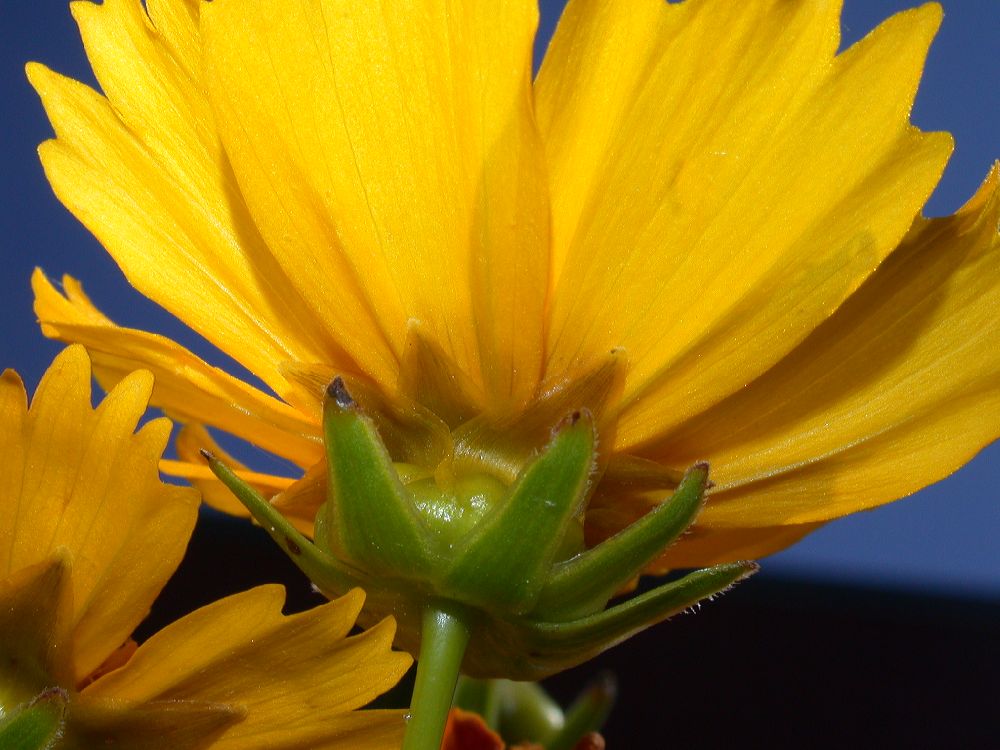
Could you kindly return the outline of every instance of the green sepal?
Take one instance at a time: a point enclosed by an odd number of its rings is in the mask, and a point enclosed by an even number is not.
[[[60,688],[52,688],[42,692],[23,708],[17,709],[0,719],[0,748],[7,750],[51,750],[62,736],[68,698],[66,692]]]
[[[458,552],[444,580],[444,590],[458,594],[460,599],[490,609],[523,614],[532,608],[543,586],[546,572],[551,565],[573,520],[581,511],[585,499],[589,478],[594,468],[595,436],[593,421],[588,411],[575,412],[557,430],[548,447],[522,471],[501,506],[482,522],[464,548]]]
[[[423,527],[410,497],[403,485],[371,419],[363,414],[338,376],[328,387],[324,408],[324,432],[328,461],[328,499],[321,510],[327,543],[331,552],[374,574],[398,575],[402,570],[415,577],[423,577],[431,567],[431,538]]]
[[[603,609],[612,596],[642,571],[645,566],[665,549],[692,524],[701,509],[708,480],[708,463],[699,463],[690,468],[671,497],[641,518],[602,543],[570,559],[555,565],[539,598],[535,613],[549,620],[569,620],[588,615]]]
[[[702,600],[719,593],[758,570],[757,564],[752,562],[735,562],[697,570],[678,580],[664,584],[601,612],[570,622],[524,624],[532,649],[540,649],[551,656],[570,655],[577,662],[606,649],[657,623],[693,606]]]
[[[495,673],[501,660],[489,660],[490,653],[504,654],[502,661],[503,672],[508,678],[520,680],[536,680],[580,664],[643,630],[695,605],[700,601],[720,593],[759,570],[755,562],[735,562],[695,571],[678,580],[670,582],[594,615],[566,622],[537,621],[525,618],[509,621],[494,620],[489,627],[478,630],[473,637],[478,648],[469,652],[465,673],[477,676]]]
[[[304,574],[326,595],[332,598],[342,595],[353,588],[366,585],[368,577],[359,571],[354,571],[320,549],[296,528],[262,495],[209,452],[203,450],[202,454],[214,474],[240,501],[255,519]]]

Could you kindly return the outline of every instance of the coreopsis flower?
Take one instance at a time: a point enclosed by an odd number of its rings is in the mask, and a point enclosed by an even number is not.
[[[210,503],[239,511],[196,453],[213,444],[205,426],[236,435],[298,466],[292,476],[274,478],[224,460],[302,530],[319,523],[309,563],[333,592],[364,582],[374,613],[397,612],[406,647],[414,650],[421,598],[430,592],[472,607],[483,626],[464,662],[474,673],[534,676],[565,664],[550,623],[576,622],[575,642],[583,651],[608,597],[635,573],[756,558],[791,544],[827,520],[900,498],[952,472],[1000,433],[998,171],[955,217],[925,219],[919,214],[952,149],[949,135],[914,129],[907,117],[941,9],[934,3],[893,17],[839,55],[839,1],[570,0],[537,77],[531,77],[535,4],[499,0],[378,2],[213,0],[111,0],[72,6],[103,95],[37,65],[28,69],[57,133],[40,151],[56,195],[99,237],[134,285],[260,379],[263,389],[238,379],[157,334],[119,326],[98,311],[72,278],[57,289],[39,272],[34,279],[38,317],[47,336],[86,344],[106,385],[139,366],[156,373],[153,402],[188,426],[171,470],[199,481]],[[623,542],[659,523],[664,497],[676,488],[680,509],[669,533]],[[549,484],[560,470],[567,491],[558,504],[533,503],[529,488]],[[583,555],[614,542],[615,575],[592,575],[609,557]],[[707,483],[708,461],[714,485],[690,532],[668,545],[692,518]],[[603,634],[602,646],[635,630],[638,620]],[[304,549],[289,527],[279,539],[298,558]],[[720,587],[750,570],[736,565],[714,582]],[[501,540],[520,551],[498,558]]]
[[[395,683],[410,664],[409,656],[390,650],[394,625],[388,621],[362,635],[347,637],[363,600],[361,591],[301,614],[282,616],[282,587],[264,586],[209,604],[166,627],[139,646],[129,638],[182,557],[197,516],[198,496],[194,490],[161,483],[156,465],[170,433],[170,422],[160,417],[135,430],[153,386],[149,372],[126,376],[94,410],[90,402],[90,364],[83,347],[71,347],[59,356],[42,379],[29,409],[21,379],[10,369],[0,377],[0,510],[4,519],[0,532],[0,738],[25,711],[53,705],[58,709],[52,737],[61,736],[55,745],[39,742],[36,747],[83,748],[102,747],[185,750],[200,748],[385,748],[397,746],[404,726],[399,712],[353,712]]]

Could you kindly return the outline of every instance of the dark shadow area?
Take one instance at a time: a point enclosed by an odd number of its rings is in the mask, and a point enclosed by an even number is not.
[[[155,602],[150,614],[136,632],[135,637],[140,643],[161,628],[185,614],[225,596],[237,593],[261,584],[280,583],[286,587],[286,613],[301,611],[324,602],[325,598],[313,592],[309,582],[261,528],[204,507],[183,562]]]
[[[767,576],[765,572],[693,615],[683,615],[642,634],[585,665],[553,677],[546,684],[565,705],[599,672],[610,669],[619,679],[619,699],[606,729],[609,750],[680,747],[699,748],[758,747],[859,748],[994,747],[1000,726],[1000,603],[830,584]],[[186,612],[219,597],[268,582],[283,583],[288,590],[288,611],[298,611],[323,601],[260,528],[205,511],[186,558],[137,635],[141,640]],[[398,706],[406,700],[405,686],[388,698]]]
[[[590,663],[550,679],[549,688],[563,702],[602,669],[615,672],[620,684],[619,700],[605,731],[611,748],[721,747],[869,748],[994,747],[1000,723],[995,709],[1000,693],[1000,604],[827,584],[761,575],[693,615],[685,615],[644,633]]]

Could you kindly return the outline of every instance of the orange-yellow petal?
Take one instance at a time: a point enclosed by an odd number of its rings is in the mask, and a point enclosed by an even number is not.
[[[0,528],[0,578],[47,559],[55,551],[65,547],[73,562],[72,586],[73,678],[78,682],[96,668],[124,642],[147,613],[152,602],[181,559],[196,518],[198,499],[194,490],[161,484],[156,465],[171,431],[167,419],[152,420],[135,433],[137,422],[145,410],[153,383],[149,374],[140,372],[126,377],[111,391],[96,410],[91,407],[90,363],[82,347],[70,347],[58,356],[40,382],[29,409],[24,409],[25,397],[16,376],[5,372],[1,397],[5,419],[0,428],[6,448],[0,482],[0,505],[5,522]]]
[[[837,56],[839,2],[732,1],[572,0],[538,76],[537,104],[552,180],[554,253],[552,320],[548,341],[550,371],[570,371],[584,358],[620,345],[631,364],[616,444],[622,449],[657,436],[740,388],[774,364],[838,307],[897,245],[937,181],[951,147],[948,135],[918,133],[907,121],[928,44],[938,25],[941,8],[933,4],[894,16],[857,45]]]
[[[398,746],[403,728],[402,713],[371,711],[351,713],[394,685],[413,661],[406,654],[390,651],[395,625],[387,620],[359,635],[348,637],[365,596],[359,591],[303,613],[286,617],[280,613],[284,597],[281,586],[263,586],[207,605],[164,629],[144,643],[125,667],[100,679],[82,691],[86,698],[112,698],[143,703],[158,701],[191,701],[232,704],[244,708],[247,719],[228,728],[212,747],[229,750],[313,748],[388,748]]]
[[[267,497],[272,496],[290,487],[296,480],[286,477],[281,477],[249,471],[244,464],[222,449],[202,425],[190,424],[184,426],[176,438],[175,445],[180,461],[160,461],[161,471],[170,475],[186,478],[200,491],[204,502],[223,512],[239,516],[249,516],[248,512],[227,487],[221,483],[209,467],[201,451],[207,450],[221,460],[241,478]]]
[[[738,528],[717,528],[695,524],[686,533],[647,567],[646,573],[661,574],[671,570],[701,567],[743,560],[756,560],[778,552],[798,542],[811,532],[819,528],[821,523],[766,527]]]
[[[58,291],[41,271],[36,270],[32,279],[35,296],[35,311],[46,336],[86,345],[93,360],[95,374],[104,388],[110,388],[135,369],[148,369],[155,377],[151,402],[179,421],[203,422],[225,430],[303,466],[310,466],[322,457],[323,451],[319,438],[319,427],[296,410],[219,369],[209,365],[189,351],[163,336],[117,326],[94,307],[77,281],[69,277],[63,277],[63,292]]]
[[[531,49],[537,14],[536,4],[519,0],[409,1],[290,0],[262,3],[219,0],[201,7],[205,76],[226,151],[260,231],[316,313],[313,324],[334,331],[367,374],[384,386],[394,387],[410,318],[487,393],[487,405],[527,399],[539,379],[542,357],[542,331],[548,268],[547,196],[540,145],[531,111]]]
[[[72,6],[91,63],[107,99],[84,85],[31,63],[28,76],[40,95],[57,136],[41,146],[39,155],[57,197],[89,228],[114,257],[132,284],[282,393],[282,380],[275,365],[289,359],[309,361],[340,355],[338,346],[315,321],[314,311],[303,302],[296,287],[262,241],[242,199],[221,146],[200,76],[201,45],[197,28],[197,3],[171,0],[150,3],[151,21],[139,0],[107,0],[103,3],[75,2]],[[214,311],[205,316],[206,304]]]
[[[772,370],[735,395],[644,450],[652,457],[682,466],[696,456],[711,461],[716,487],[699,523],[721,527],[811,523],[839,516],[900,498],[950,474],[1000,435],[1000,324],[1000,164],[973,199],[953,217],[918,221],[899,248],[845,305]]]
[[[180,461],[161,460],[160,467],[165,474],[185,478],[201,492],[203,501],[217,510],[236,516],[248,517],[249,513],[228,488],[220,482],[208,465],[201,451],[208,450],[233,470],[235,474],[267,497],[273,498],[274,505],[278,506],[279,500],[298,494],[301,487],[308,486],[310,490],[314,487],[305,483],[320,474],[325,479],[326,464],[323,460],[306,471],[300,479],[251,471],[220,447],[204,427],[196,424],[188,424],[180,432],[175,443]],[[311,537],[313,533],[313,520],[319,507],[325,500],[325,482],[308,492],[307,508],[280,509],[301,532]]]

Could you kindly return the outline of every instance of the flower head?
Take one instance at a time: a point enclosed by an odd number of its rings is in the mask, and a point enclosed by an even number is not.
[[[95,411],[90,404],[90,364],[81,346],[62,352],[44,376],[29,409],[20,379],[10,370],[0,376],[0,450],[5,460],[0,482],[0,510],[6,520],[0,534],[0,715],[15,716],[20,708],[55,695],[67,700],[66,722],[59,748],[204,748],[392,747],[402,733],[401,715],[393,712],[351,712],[390,687],[410,665],[409,656],[391,651],[392,622],[348,638],[364,596],[358,592],[299,615],[282,616],[283,592],[279,586],[264,586],[220,600],[169,625],[138,647],[129,637],[181,559],[196,518],[199,497],[194,490],[161,484],[156,466],[171,429],[162,417],[133,432],[147,405],[153,379],[145,372],[123,378]]]
[[[1000,433],[1000,381],[997,171],[957,216],[929,221],[918,216],[952,148],[947,134],[919,132],[907,120],[925,54],[942,14],[934,3],[899,14],[838,55],[840,2],[570,0],[538,76],[532,80],[533,3],[477,0],[455,8],[434,0],[398,3],[282,0],[277,3],[110,0],[72,5],[104,96],[36,65],[28,69],[57,133],[40,151],[56,194],[101,240],[135,286],[259,377],[275,396],[215,369],[168,339],[112,324],[69,278],[62,293],[36,275],[37,311],[46,335],[86,344],[105,385],[140,365],[158,375],[152,401],[189,426],[180,448],[191,465],[173,469],[210,481],[193,448],[208,441],[202,424],[234,433],[302,467],[303,481],[245,473],[306,525],[323,499],[320,432],[323,387],[339,373],[372,412],[393,458],[444,481],[483,471],[507,482],[563,415],[584,406],[596,415],[601,447],[598,481],[588,501],[585,533],[590,544],[608,537],[655,506],[694,460],[711,461],[715,487],[694,529],[649,567],[655,569],[762,555],[790,544],[826,520],[902,497],[950,473]],[[231,510],[234,504],[205,481],[206,497]]]
[[[336,595],[361,582],[370,593],[365,618],[397,615],[400,645],[421,655],[405,747],[439,748],[457,673],[532,679],[577,662],[752,572],[748,563],[717,565],[605,609],[613,593],[640,572],[745,559],[783,548],[829,519],[901,497],[951,472],[1000,433],[999,169],[956,216],[930,221],[919,215],[951,152],[951,137],[912,128],[907,117],[941,7],[932,4],[897,15],[838,55],[840,1],[570,0],[537,78],[531,76],[536,4],[516,1],[172,0],[110,0],[73,5],[103,95],[36,65],[28,69],[57,133],[40,151],[55,193],[101,240],[135,286],[261,379],[262,390],[211,366],[170,340],[107,320],[70,278],[60,292],[38,272],[35,308],[46,335],[86,344],[104,384],[141,365],[156,373],[155,403],[188,425],[171,470],[198,481],[210,503],[239,510],[212,479],[229,486],[323,591]],[[270,477],[218,457],[206,427],[228,431],[297,464],[295,477]],[[710,461],[714,486],[691,532],[670,544],[698,513],[708,479]]]

